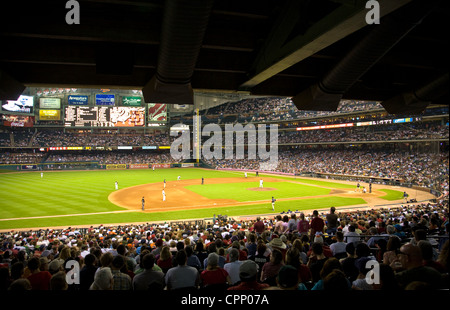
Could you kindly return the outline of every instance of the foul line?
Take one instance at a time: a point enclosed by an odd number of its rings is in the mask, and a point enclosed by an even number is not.
[[[6,221],[21,220],[36,219],[49,218],[60,217],[79,216],[92,215],[105,214],[118,213],[131,212],[135,212],[138,210],[124,210],[120,211],[113,211],[99,212],[91,213],[75,214],[55,215],[43,216],[31,217],[11,218],[4,219],[0,219],[0,221]]]

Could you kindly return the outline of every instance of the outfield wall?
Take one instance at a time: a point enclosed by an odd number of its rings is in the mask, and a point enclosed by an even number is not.
[[[125,164],[100,164],[97,162],[46,162],[48,163],[30,164],[0,165],[0,170],[17,171],[25,171],[68,170],[82,170],[103,169],[107,170],[138,169],[147,169],[176,168],[191,168],[200,167],[200,163],[155,163],[137,164],[133,163]]]

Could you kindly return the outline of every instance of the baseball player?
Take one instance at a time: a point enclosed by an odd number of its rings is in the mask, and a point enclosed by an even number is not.
[[[407,203],[409,195],[405,192],[407,191],[404,191],[403,196],[404,200],[405,198],[405,203]]]
[[[166,200],[166,196],[164,188],[162,191],[163,201],[165,201]]]
[[[245,178],[247,178],[247,172],[245,172]]]
[[[272,195],[272,209],[274,212],[274,205],[276,200]]]
[[[166,186],[166,179],[164,179],[164,189]]]
[[[260,179],[260,182],[259,187],[262,188],[263,188],[263,179]]]
[[[115,181],[115,190],[118,190],[118,183],[119,182]]]
[[[43,172],[41,172],[41,178],[43,178]]]
[[[202,186],[204,183],[204,178],[202,177],[201,182]]]
[[[145,207],[145,200],[143,195],[141,202],[142,202],[142,211],[144,211]]]
[[[177,180],[180,180],[181,176],[179,176],[178,175]]]

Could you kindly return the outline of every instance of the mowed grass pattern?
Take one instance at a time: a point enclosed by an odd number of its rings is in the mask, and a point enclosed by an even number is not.
[[[278,198],[301,197],[329,194],[330,189],[285,182],[270,182],[268,177],[263,186],[277,188],[277,191],[259,192],[245,190],[249,187],[258,187],[260,183],[229,183],[221,188],[206,183],[209,178],[243,177],[244,173],[188,168],[174,168],[176,169],[136,170],[113,170],[44,172],[44,178],[40,177],[40,172],[18,173],[0,173],[0,229],[11,229],[33,227],[48,227],[143,222],[177,220],[199,218],[210,218],[215,214],[226,214],[230,216],[249,215],[271,213],[270,199],[272,195]],[[114,189],[114,181],[118,181],[120,189],[142,184],[176,180],[178,175],[183,179],[198,179],[205,178],[206,184],[192,186],[202,189],[211,189],[201,194],[211,198],[229,198],[244,202],[249,201],[263,201],[259,204],[226,207],[155,213],[143,213],[139,211],[129,211],[113,204],[107,198]],[[280,201],[276,203],[276,212],[291,210],[317,209],[356,204],[365,204],[364,200],[330,196],[329,198],[315,198],[298,200]],[[328,185],[331,189],[333,184],[326,182],[320,186]],[[113,211],[127,211],[119,213],[107,213]],[[252,172],[248,176],[255,176]]]
[[[219,177],[236,177],[229,173],[195,169],[182,168],[178,169],[132,170],[71,171],[61,172],[44,172],[44,178],[40,177],[40,172],[4,174],[0,174],[0,190],[1,194],[0,209],[0,218],[34,217],[38,216],[61,215],[125,210],[109,202],[108,196],[114,189],[114,184],[117,179],[120,188],[124,188],[142,184],[159,182],[176,180],[178,175],[182,175],[183,179]]]
[[[309,196],[328,195],[331,190],[324,188],[309,186],[287,182],[264,182],[264,188],[274,188],[277,190],[265,191],[261,191],[249,190],[249,188],[259,188],[259,182],[232,183],[227,183],[226,187],[228,194],[224,197],[224,184],[216,184],[194,185],[186,186],[186,188],[205,197],[212,199],[230,198],[241,202],[266,200],[271,198],[273,195],[276,199],[285,198],[302,197]]]

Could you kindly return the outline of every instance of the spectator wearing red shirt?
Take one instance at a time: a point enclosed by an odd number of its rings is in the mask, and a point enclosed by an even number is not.
[[[258,236],[262,234],[263,233],[265,229],[265,225],[264,224],[261,220],[260,217],[257,217],[257,221],[254,224],[253,228],[255,232],[256,232]]]
[[[300,219],[298,222],[297,226],[297,230],[300,235],[304,234],[308,234],[310,227],[309,221],[305,220],[305,216],[304,213],[301,213],[300,215]]]
[[[311,221],[311,239],[313,239],[317,231],[318,232],[323,233],[325,224],[323,219],[319,217],[319,214],[317,210],[314,210],[313,213],[313,218]]]
[[[29,280],[31,284],[32,290],[49,290],[50,288],[50,281],[52,277],[52,275],[47,271],[40,271],[40,263],[39,258],[35,257],[32,257],[28,262],[28,269],[30,270],[31,274],[32,275],[29,275],[27,279]]]
[[[215,253],[210,253],[208,256],[208,261],[206,269],[202,271],[200,275],[203,287],[207,287],[212,285],[217,286],[221,285],[226,287],[227,285],[231,284],[231,280],[227,271],[224,269],[218,266],[219,255]]]

